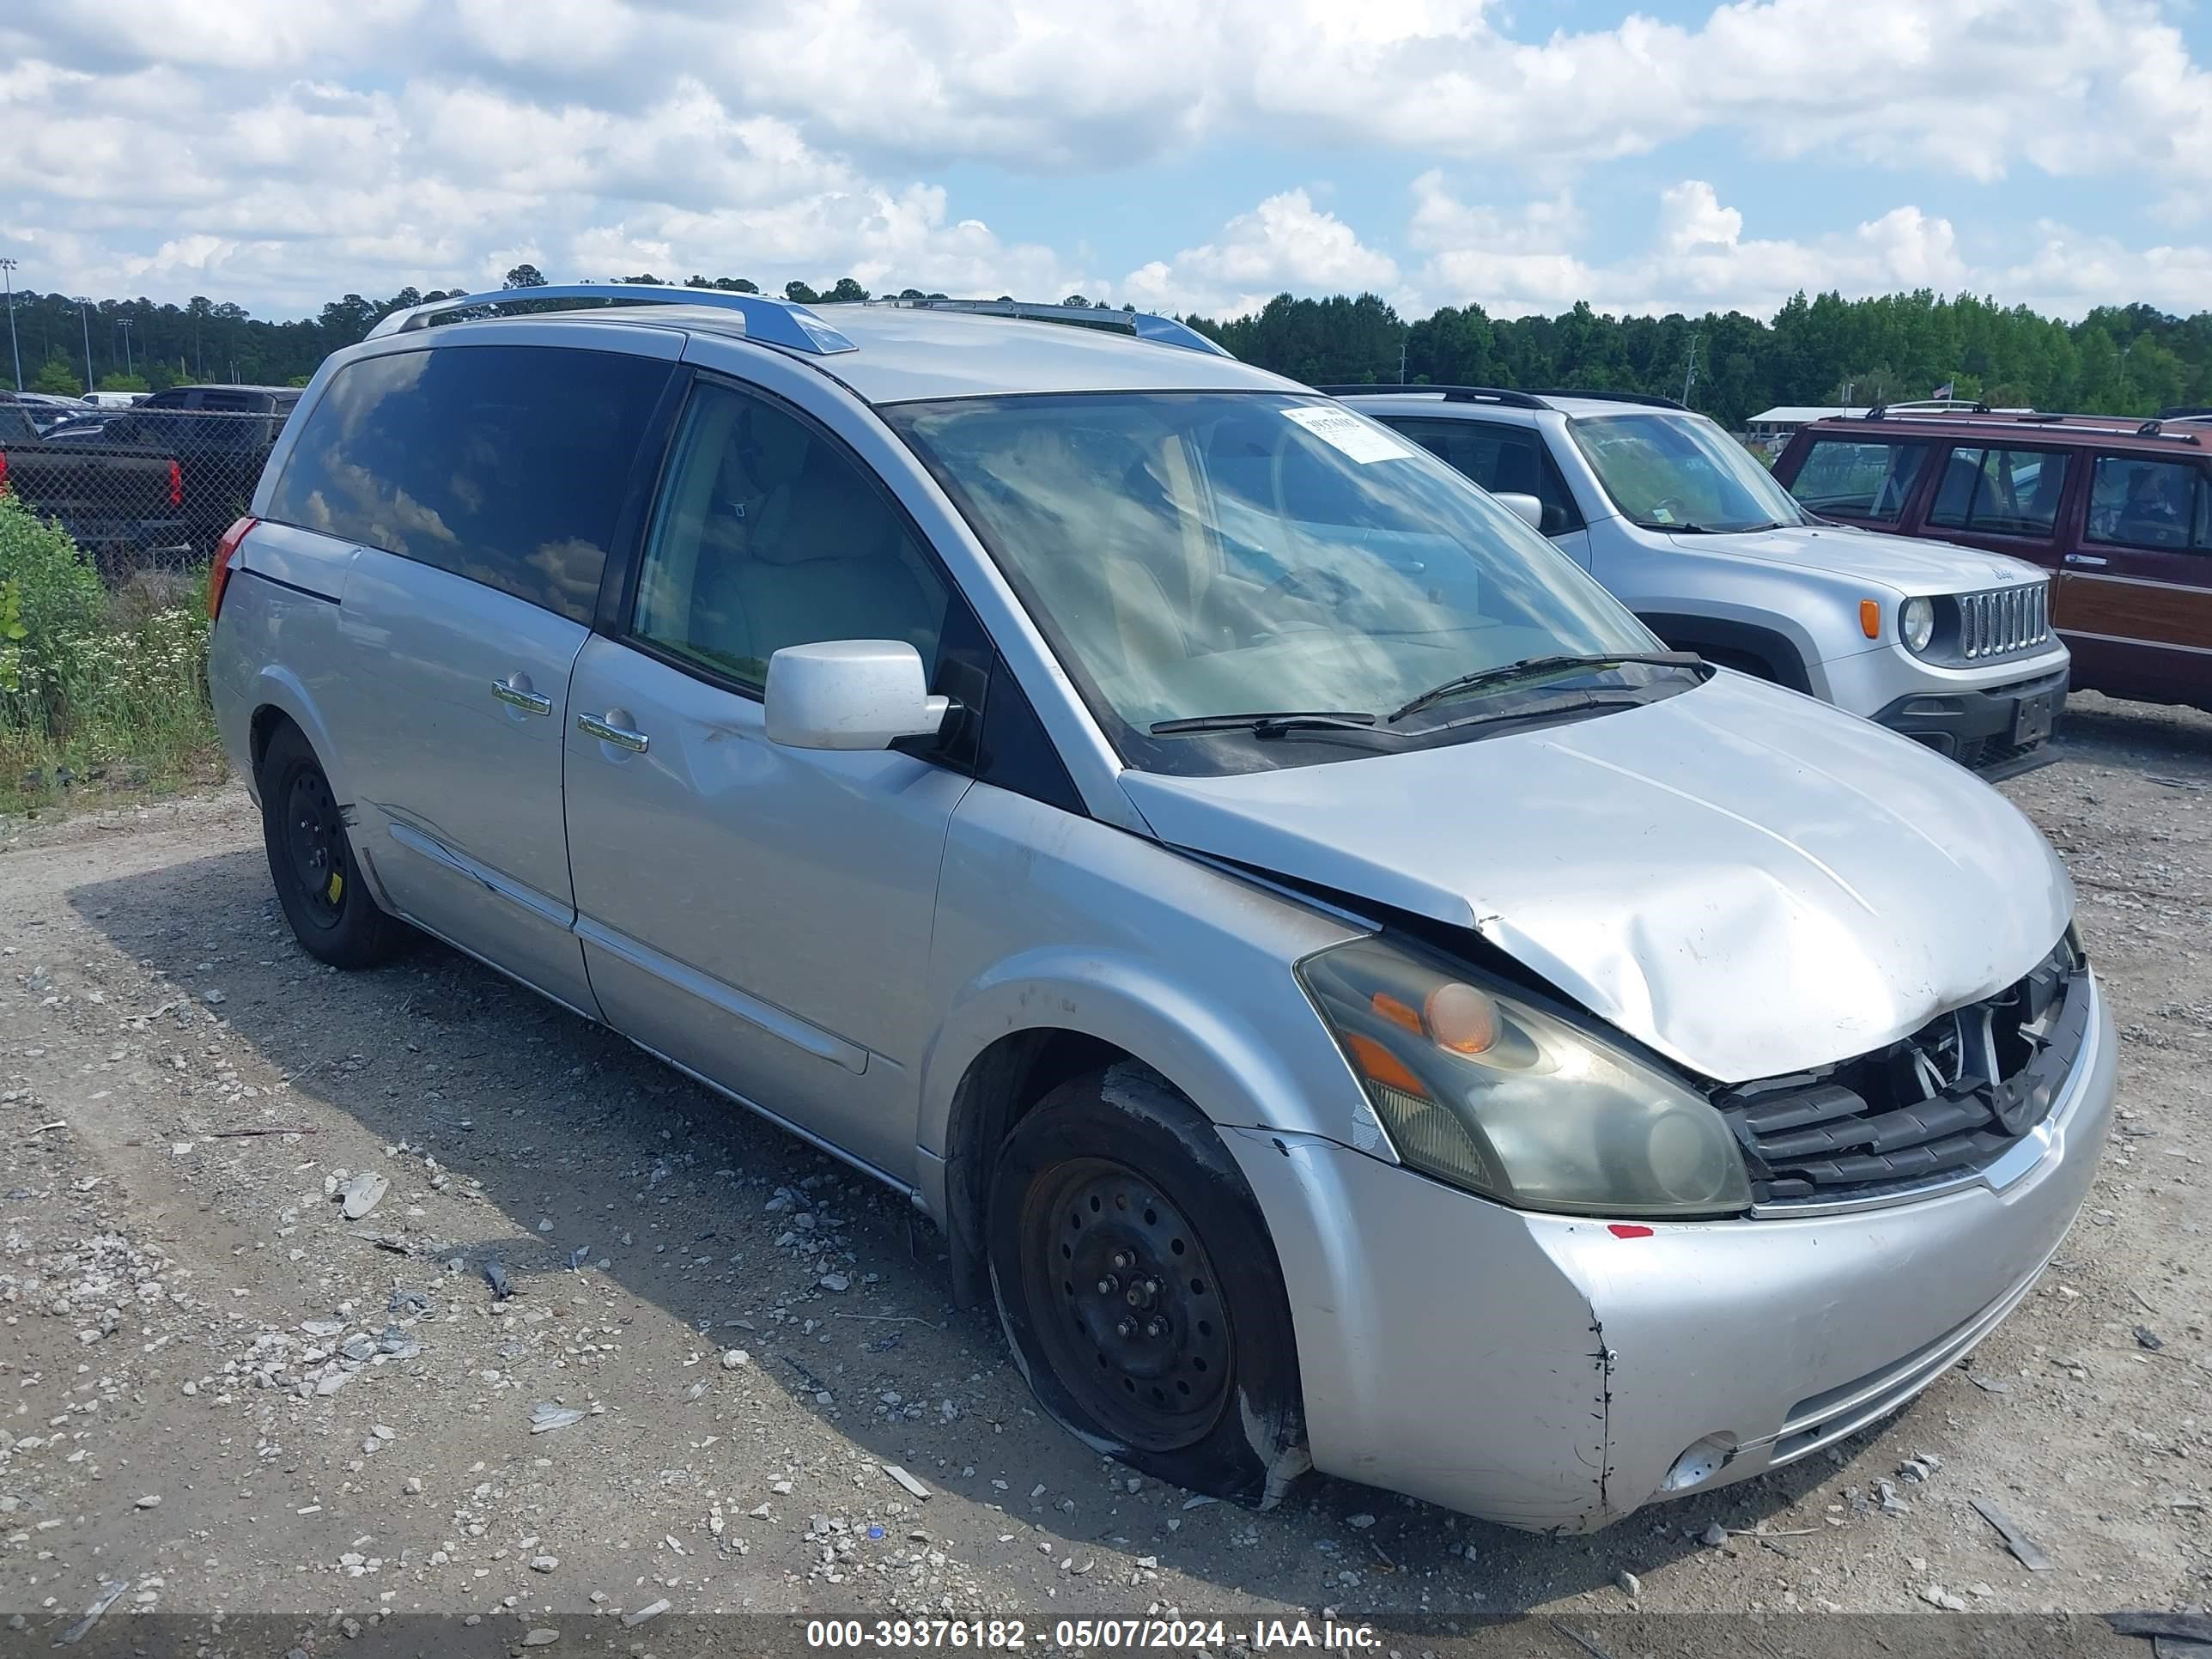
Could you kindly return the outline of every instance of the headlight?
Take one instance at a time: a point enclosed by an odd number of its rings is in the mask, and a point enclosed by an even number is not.
[[[1404,1162],[1436,1177],[1520,1208],[1604,1215],[1714,1215],[1744,1210],[1752,1200],[1741,1155],[1718,1110],[1683,1085],[1510,993],[1478,984],[1449,964],[1372,938],[1326,950],[1299,964],[1299,975]]]
[[[1923,652],[1932,639],[1935,618],[1933,604],[1928,598],[1911,598],[1904,601],[1899,614],[1899,635],[1915,653]]]

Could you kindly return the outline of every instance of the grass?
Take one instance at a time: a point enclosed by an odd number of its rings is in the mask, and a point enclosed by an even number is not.
[[[155,793],[222,780],[225,770],[204,684],[208,633],[204,569],[181,575],[146,572],[118,592],[108,592],[85,556],[55,523],[37,519],[9,494],[0,490],[0,814],[28,814],[100,799]]]

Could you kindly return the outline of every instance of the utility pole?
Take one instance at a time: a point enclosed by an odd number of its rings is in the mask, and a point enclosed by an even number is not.
[[[1403,385],[1407,383],[1407,344],[1406,337],[1401,336],[1400,356],[1401,360],[1398,384]]]
[[[132,373],[132,361],[131,349],[131,331],[133,326],[132,320],[127,317],[118,319],[118,326],[121,330],[125,359],[125,374],[128,378]]]
[[[2134,341],[2130,340],[2120,351],[2119,401],[2124,413],[2127,399],[2127,386],[2128,360]]]
[[[14,258],[0,258],[0,287],[4,289],[15,378],[15,389],[20,392],[23,388],[19,344],[17,339],[12,299],[12,272],[19,264]]]
[[[91,302],[88,296],[76,296],[76,301],[80,307],[82,332],[85,361],[86,390],[88,398],[94,390],[92,355],[89,345],[88,325],[88,308]]]
[[[1687,361],[1681,401],[1686,406],[1689,405],[1696,374],[1696,355],[1699,335],[1694,331],[1690,338]]]

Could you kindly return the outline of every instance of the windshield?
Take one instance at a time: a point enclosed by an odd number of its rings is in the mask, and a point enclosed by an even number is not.
[[[961,507],[1129,763],[1161,770],[1219,772],[1361,754],[1354,721],[1384,726],[1390,714],[1453,678],[1532,659],[1654,651],[1656,642],[1633,617],[1544,538],[1441,462],[1382,427],[1326,401],[1255,393],[1106,393],[963,399],[899,405],[884,411]],[[1346,720],[1261,732],[1160,734],[1164,724],[1268,713],[1328,713]]]
[[[1623,516],[1644,528],[1727,532],[1804,523],[1806,517],[1790,495],[1746,450],[1711,422],[1692,414],[1639,413],[1571,421],[1570,429],[1607,493]]]

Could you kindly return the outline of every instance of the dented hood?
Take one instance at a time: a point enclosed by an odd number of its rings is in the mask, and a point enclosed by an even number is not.
[[[1811,699],[1725,674],[1666,700],[1562,726],[1425,750],[1212,779],[1125,772],[1124,788],[1162,841],[1478,931],[1487,939],[1623,1030],[1708,1078],[1735,1083],[1852,1057],[1911,1032],[1942,1011],[1999,991],[2027,972],[2057,940],[2073,913],[2072,884],[2039,832],[1998,792],[1925,748]]]

